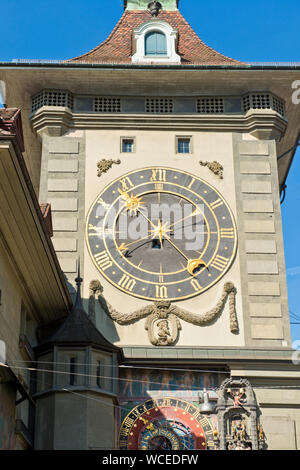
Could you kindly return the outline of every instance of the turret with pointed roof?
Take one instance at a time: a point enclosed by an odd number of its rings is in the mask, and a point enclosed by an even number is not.
[[[71,312],[59,327],[35,348],[37,364],[36,393],[35,397],[37,414],[35,449],[57,450],[62,449],[76,450],[80,449],[84,450],[108,448],[112,448],[115,437],[115,425],[114,410],[117,402],[118,382],[118,360],[123,358],[122,350],[108,342],[85,313],[81,296],[81,284],[83,280],[80,275],[80,266],[76,280],[77,288],[76,300]],[[45,423],[48,424],[45,432]],[[55,422],[55,426],[50,425]]]
[[[72,311],[66,319],[54,333],[40,344],[39,350],[44,349],[48,346],[53,345],[64,345],[85,346],[89,345],[107,351],[120,353],[120,348],[108,342],[88,317],[83,306],[81,294],[81,285],[83,281],[80,275],[80,265],[78,262],[78,275],[75,280],[77,287],[76,299]]]

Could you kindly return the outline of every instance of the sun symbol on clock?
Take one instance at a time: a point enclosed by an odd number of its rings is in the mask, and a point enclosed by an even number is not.
[[[129,212],[130,215],[136,215],[139,209],[141,209],[144,205],[141,198],[132,194],[130,196],[127,192],[120,190],[122,189],[118,189],[122,199],[125,201],[125,206]]]

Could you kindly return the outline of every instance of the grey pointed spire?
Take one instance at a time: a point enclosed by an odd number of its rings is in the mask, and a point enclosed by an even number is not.
[[[78,259],[78,268],[77,277],[75,280],[77,286],[77,290],[75,302],[73,309],[73,311],[79,308],[83,309],[83,307],[81,295],[81,285],[83,281],[83,280],[80,275],[80,256]]]
[[[81,294],[81,285],[83,281],[80,274],[80,259],[78,259],[78,272],[75,280],[77,287],[76,299],[72,311],[54,334],[43,343],[45,344],[86,345],[94,345],[99,348],[109,351],[119,352],[121,349],[114,345],[107,340],[88,317],[87,313],[84,309]]]

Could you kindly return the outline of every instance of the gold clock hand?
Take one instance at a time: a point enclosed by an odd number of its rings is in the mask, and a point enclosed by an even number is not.
[[[150,224],[156,231],[157,227],[144,213],[139,209],[137,210]]]
[[[190,259],[177,247],[167,235],[165,235],[166,240],[184,257],[187,261],[187,266],[186,268],[190,275],[194,276],[194,272],[199,266],[203,265],[207,268],[207,264],[200,258],[196,259]]]
[[[188,262],[189,260],[189,258],[177,247],[167,235],[165,235],[166,240],[182,255]]]
[[[147,235],[146,237],[140,238],[132,242],[127,244],[125,243],[123,243],[118,247],[119,251],[125,251],[131,246],[139,242],[150,238]]]
[[[170,228],[174,228],[173,227],[181,222],[182,222],[193,216],[200,215],[201,215],[201,213],[199,209],[195,209],[192,213],[185,217],[177,221],[170,225]]]

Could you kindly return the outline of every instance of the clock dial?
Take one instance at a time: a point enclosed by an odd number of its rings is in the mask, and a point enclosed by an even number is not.
[[[86,237],[88,249],[96,267],[114,286],[131,295],[148,300],[181,300],[200,294],[217,282],[229,268],[235,255],[237,240],[234,218],[226,202],[217,190],[201,179],[185,172],[175,169],[151,167],[134,171],[121,177],[113,182],[100,193],[90,209],[87,219]]]
[[[124,420],[121,426],[119,441],[120,450],[210,450],[215,450],[214,435],[214,431],[211,423],[209,419],[200,413],[199,408],[190,403],[179,399],[166,397],[153,400],[152,399],[140,404],[131,410]]]

